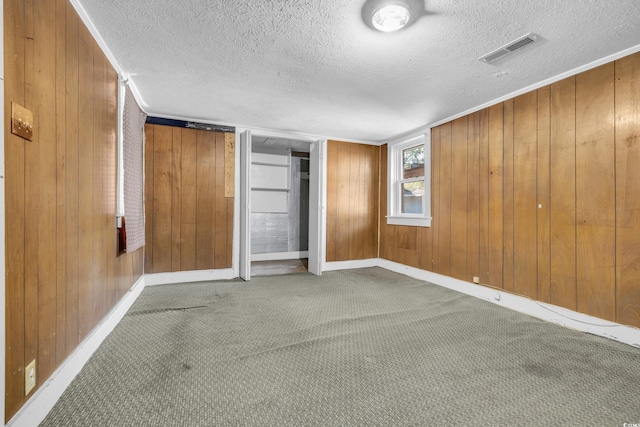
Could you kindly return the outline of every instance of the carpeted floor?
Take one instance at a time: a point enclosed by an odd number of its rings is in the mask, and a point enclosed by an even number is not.
[[[257,277],[250,282],[232,281],[147,287],[126,316],[89,361],[41,425],[46,426],[441,426],[621,426],[625,423],[640,423],[640,349],[550,324],[459,293],[377,268],[324,273],[321,278],[308,274]]]

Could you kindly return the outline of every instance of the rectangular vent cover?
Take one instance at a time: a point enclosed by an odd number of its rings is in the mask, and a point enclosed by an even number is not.
[[[487,63],[492,63],[506,56],[531,44],[535,42],[539,37],[533,33],[529,33],[489,53],[478,58],[481,61]]]

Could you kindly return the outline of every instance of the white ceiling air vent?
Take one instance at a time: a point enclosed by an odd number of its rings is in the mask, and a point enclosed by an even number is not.
[[[492,63],[506,56],[531,44],[535,42],[539,37],[533,33],[529,33],[493,51],[489,53],[478,58],[481,61],[487,63]]]

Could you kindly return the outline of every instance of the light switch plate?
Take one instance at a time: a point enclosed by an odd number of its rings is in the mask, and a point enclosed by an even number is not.
[[[27,109],[12,101],[12,110],[11,129],[12,133],[25,139],[32,140],[33,136],[33,113]]]
[[[29,394],[32,391],[36,384],[36,361],[35,359],[26,366],[25,371],[25,396]]]

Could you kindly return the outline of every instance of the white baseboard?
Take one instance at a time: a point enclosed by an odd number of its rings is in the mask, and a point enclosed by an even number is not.
[[[67,358],[12,418],[6,425],[10,427],[32,427],[40,424],[72,381],[78,374],[89,359],[124,316],[145,287],[145,276],[143,275]]]
[[[383,268],[403,274],[479,298],[534,317],[580,331],[608,338],[640,348],[640,329],[623,325],[550,304],[537,301],[526,297],[515,295],[510,293],[416,268],[408,266],[380,258],[378,265]]]
[[[325,262],[322,267],[322,271],[330,271],[350,269],[355,269],[371,267],[380,266],[381,259],[377,258],[371,258],[369,259],[359,260],[341,261]]]
[[[307,251],[294,251],[290,252],[283,252],[269,253],[251,254],[251,261],[262,261],[281,260],[300,259],[304,258],[308,258],[309,252]]]
[[[145,280],[146,286],[195,282],[204,281],[233,279],[235,276],[232,268],[228,268],[226,269],[199,270],[180,272],[157,273],[153,274],[145,274]]]

